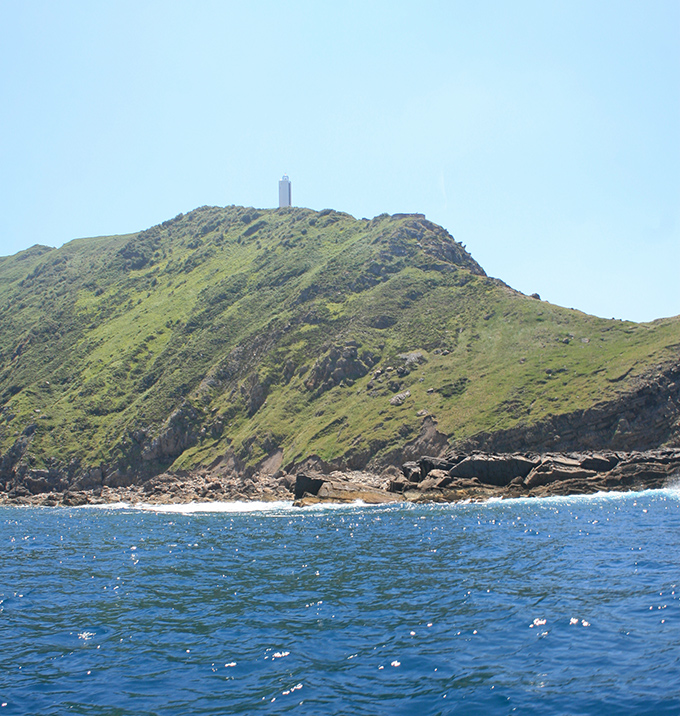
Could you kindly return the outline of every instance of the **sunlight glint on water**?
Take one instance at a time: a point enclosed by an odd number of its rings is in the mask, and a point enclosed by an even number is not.
[[[680,708],[680,649],[680,492],[671,490],[456,505],[292,508],[289,503],[187,505],[177,508],[1,508],[0,654],[0,714],[112,714],[320,713],[399,714],[452,713],[590,714],[631,713],[677,714]]]

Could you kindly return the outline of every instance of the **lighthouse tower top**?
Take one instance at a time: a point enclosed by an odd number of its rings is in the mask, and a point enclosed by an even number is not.
[[[291,184],[290,180],[288,176],[284,174],[282,178],[279,182],[279,207],[291,206]]]

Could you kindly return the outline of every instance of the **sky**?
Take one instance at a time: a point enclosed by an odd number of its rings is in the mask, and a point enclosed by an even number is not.
[[[294,205],[347,212],[358,218],[387,213],[419,212],[446,228],[488,272],[526,294],[538,292],[544,300],[607,318],[647,321],[680,314],[680,0],[524,0],[343,2],[166,0],[0,0],[0,255],[10,255],[36,243],[58,246],[75,238],[136,232],[202,205],[276,207],[280,176],[290,175]]]

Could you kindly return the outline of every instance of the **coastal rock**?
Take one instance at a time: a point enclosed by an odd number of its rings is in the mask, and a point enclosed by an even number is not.
[[[480,481],[476,476],[471,478],[450,478],[450,481],[448,485],[449,489],[462,490],[466,490],[472,488],[478,488],[482,487],[482,483]]]
[[[420,460],[403,463],[400,474],[396,466],[382,468],[380,472],[336,471],[318,458],[310,458],[302,465],[270,473],[282,459],[276,450],[258,464],[259,469],[237,469],[232,461],[216,460],[211,467],[189,472],[162,473],[129,485],[130,476],[101,467],[89,467],[75,477],[81,466],[75,463],[67,468],[52,465],[47,469],[29,469],[25,463],[19,463],[16,477],[1,484],[0,504],[43,505],[78,505],[117,502],[163,504],[244,500],[294,500],[300,506],[324,502],[349,503],[360,500],[371,505],[404,500],[411,502],[450,502],[526,496],[534,497],[659,488],[680,482],[680,449],[667,448],[642,452],[547,453],[536,457],[517,454],[492,455],[479,453],[472,455],[449,454],[446,458],[423,456]],[[493,484],[490,480],[504,481],[515,471],[520,472],[503,485]],[[535,464],[525,478],[521,476],[528,464]]]
[[[394,451],[391,455],[391,460],[397,463],[411,461],[418,461],[424,455],[433,455],[437,456],[443,453],[449,448],[448,439],[446,435],[437,429],[437,422],[430,414],[424,417],[419,434],[416,439],[406,444],[402,449]]]
[[[95,467],[83,473],[78,480],[77,480],[72,484],[71,489],[75,491],[90,490],[102,486],[103,474],[101,468]]]
[[[81,491],[70,491],[65,493],[62,500],[63,504],[67,506],[80,506],[85,505],[90,503],[89,496],[85,493]]]
[[[395,502],[403,498],[396,492],[392,492],[358,482],[347,480],[337,479],[331,480],[325,476],[313,477],[306,475],[298,476],[295,488],[295,500],[294,505],[301,507],[320,503],[351,503],[359,501],[369,504],[379,504]]]
[[[438,480],[433,478],[428,477],[421,481],[417,486],[420,491],[427,491],[431,490],[438,489]]]
[[[669,470],[670,463],[664,463],[660,461],[622,463],[606,475],[608,485],[619,485],[630,489],[635,488],[652,489],[662,487],[673,474],[673,469]]]
[[[449,473],[450,477],[459,477],[468,478],[477,477],[481,482],[492,485],[501,486],[508,485],[515,477],[525,477],[539,464],[538,460],[534,460],[518,454],[509,455],[474,455],[466,458],[450,469]]]
[[[295,499],[300,499],[306,494],[317,496],[319,490],[326,480],[320,476],[313,476],[303,472],[299,472],[296,477],[294,492]]]
[[[172,413],[166,422],[162,431],[148,443],[144,445],[141,454],[142,461],[149,461],[160,460],[175,457],[180,454],[186,449],[193,446],[197,440],[196,426],[199,419],[199,415],[192,405],[187,402],[181,407]]]
[[[427,480],[433,481],[436,489],[442,489],[448,486],[453,480],[446,471],[437,469],[433,469],[428,475]],[[423,489],[423,484],[418,485]]]
[[[135,483],[135,477],[131,474],[122,473],[118,470],[115,470],[108,474],[107,474],[103,480],[103,485],[113,488],[128,487]]]
[[[524,485],[529,489],[545,485],[556,481],[571,480],[578,480],[583,481],[594,476],[598,473],[593,470],[586,470],[580,467],[579,461],[549,459],[542,462],[529,473],[524,481]]]
[[[389,481],[388,486],[388,491],[394,493],[402,493],[413,486],[415,484],[410,482],[403,477],[400,477]]]
[[[402,465],[402,471],[406,480],[416,483],[420,481],[421,477],[421,469],[418,463],[414,462],[407,462]]]
[[[580,467],[581,467],[587,470],[594,470],[598,472],[605,472],[611,470],[619,463],[620,459],[615,453],[609,453],[605,454],[601,453],[594,453],[596,454],[584,455],[580,461]]]
[[[422,456],[418,462],[420,468],[421,476],[424,479],[431,471],[436,469],[446,471],[450,470],[456,465],[449,460],[450,459],[428,456]]]
[[[421,491],[434,490],[440,490],[450,485],[452,479],[446,471],[437,469],[433,469],[425,479],[420,482],[417,486]]]

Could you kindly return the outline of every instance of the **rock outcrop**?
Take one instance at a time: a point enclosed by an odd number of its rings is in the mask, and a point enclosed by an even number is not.
[[[349,474],[336,471],[327,476],[298,473],[294,487],[295,505],[301,507],[325,502],[338,503],[351,503],[360,501],[366,504],[381,504],[401,501],[401,497],[386,490],[381,486],[375,484],[375,477],[364,473],[357,473]]]
[[[659,450],[624,452],[520,454],[499,454],[477,453],[470,455],[450,455],[444,458],[422,457],[416,462],[407,462],[402,467],[403,477],[391,480],[388,489],[401,494],[409,501],[457,501],[463,499],[487,499],[491,497],[540,497],[553,495],[590,494],[601,491],[620,491],[660,488],[680,481],[680,449],[658,449]]]

